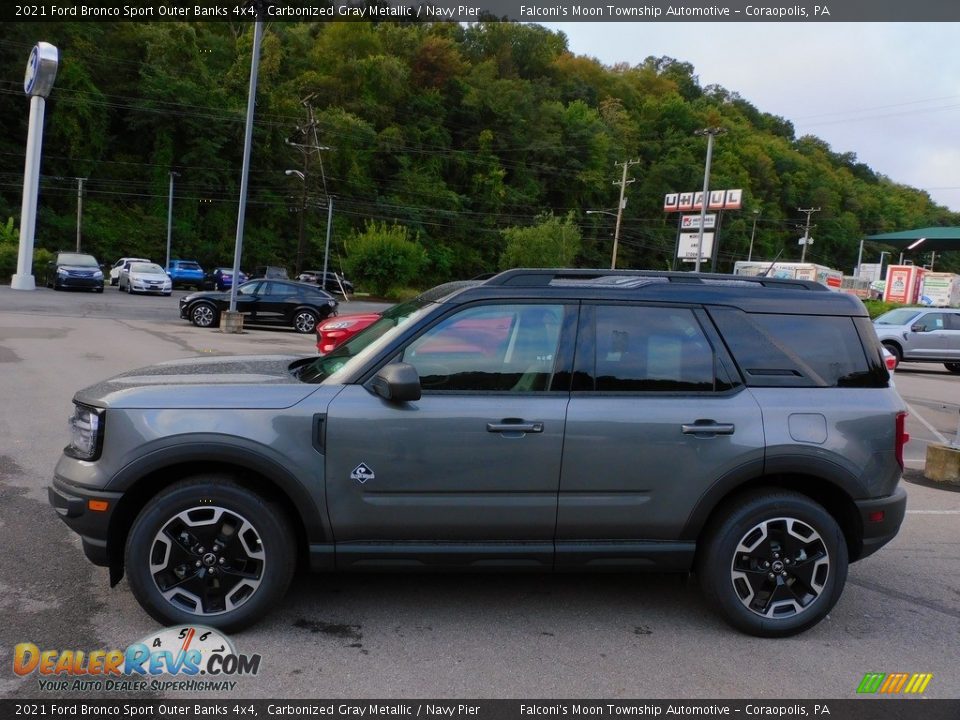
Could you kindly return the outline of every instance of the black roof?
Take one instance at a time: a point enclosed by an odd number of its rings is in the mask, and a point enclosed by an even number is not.
[[[587,300],[625,300],[722,305],[737,307],[746,311],[763,313],[868,316],[867,312],[860,300],[849,294],[832,291],[822,284],[811,281],[701,273],[686,273],[631,270],[567,269],[513,269],[498,274],[484,281],[464,282],[462,289],[450,283],[428,291],[431,299],[460,303],[488,297],[543,298],[573,298]]]

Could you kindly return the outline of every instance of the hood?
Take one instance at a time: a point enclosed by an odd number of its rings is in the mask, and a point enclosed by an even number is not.
[[[124,373],[79,391],[74,398],[79,402],[99,407],[132,408],[170,408],[279,409],[293,406],[317,390],[318,385],[302,383],[289,372],[289,365],[303,356],[233,356],[203,357],[169,361]]]
[[[99,267],[95,266],[72,265],[68,264],[61,264],[56,266],[58,270],[64,270],[70,272],[89,272],[93,273],[102,271]]]

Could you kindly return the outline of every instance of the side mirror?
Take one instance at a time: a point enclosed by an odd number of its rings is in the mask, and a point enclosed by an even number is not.
[[[421,398],[421,387],[419,375],[413,366],[405,363],[391,363],[378,371],[371,381],[370,388],[377,395],[387,401],[399,403],[416,401]]]
[[[924,324],[918,323],[911,326],[911,332],[926,332],[927,328]]]

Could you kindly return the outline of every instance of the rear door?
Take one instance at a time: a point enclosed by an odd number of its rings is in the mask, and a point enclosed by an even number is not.
[[[571,351],[576,305],[537,303],[479,304],[458,308],[408,343],[394,358],[416,367],[424,390],[420,401],[398,404],[384,401],[361,385],[347,386],[331,403],[326,420],[326,477],[328,505],[336,542],[338,566],[422,561],[428,555],[442,563],[445,554],[452,565],[467,562],[551,566],[564,428],[568,399],[570,351],[564,359],[559,351],[565,332]]]
[[[573,388],[567,418],[557,520],[557,566],[581,566],[608,561],[612,554],[634,563],[660,562],[656,552],[671,553],[678,549],[666,541],[677,541],[697,502],[712,485],[728,475],[762,469],[764,441],[760,409],[753,397],[732,379],[717,336],[704,312],[692,307],[597,303],[583,306]]]

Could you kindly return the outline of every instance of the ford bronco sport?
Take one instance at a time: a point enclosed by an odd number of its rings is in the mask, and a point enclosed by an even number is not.
[[[849,562],[864,558],[895,537],[904,516],[907,495],[900,486],[906,407],[890,383],[876,335],[861,301],[812,282],[679,273],[518,269],[481,281],[448,284],[386,311],[375,323],[324,357],[208,357],[167,362],[121,375],[75,394],[72,438],[55,470],[49,501],[81,539],[89,560],[109,567],[112,584],[126,572],[132,591],[148,613],[163,623],[199,622],[232,631],[257,621],[282,598],[299,559],[317,570],[521,568],[563,571],[630,570],[697,572],[710,605],[737,629],[760,636],[789,636],[823,619],[841,596]]]

